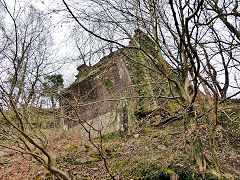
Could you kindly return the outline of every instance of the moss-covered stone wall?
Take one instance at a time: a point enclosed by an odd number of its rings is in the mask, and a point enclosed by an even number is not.
[[[153,56],[157,56],[154,43],[146,35],[140,31],[136,31],[132,41],[129,42],[129,47],[118,50],[105,57],[98,63],[92,67],[88,67],[84,64],[78,68],[79,73],[75,82],[63,92],[63,111],[67,118],[65,118],[65,124],[71,127],[78,125],[82,121],[89,121],[93,119],[96,121],[98,117],[102,117],[108,113],[116,114],[119,120],[118,125],[118,129],[125,131],[131,130],[135,123],[136,115],[150,112],[158,108],[164,108],[167,110],[166,106],[164,107],[160,107],[166,102],[157,96],[167,96],[170,92],[167,80],[161,75],[153,62],[141,50],[130,48],[136,45],[136,39],[143,50],[149,53]],[[68,108],[71,106],[75,108]]]

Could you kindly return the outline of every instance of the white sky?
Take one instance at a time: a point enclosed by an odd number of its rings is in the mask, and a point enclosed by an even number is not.
[[[53,45],[54,53],[54,59],[59,60],[59,65],[58,63],[57,67],[61,66],[62,67],[60,71],[55,73],[59,73],[63,74],[64,82],[65,86],[67,86],[72,83],[75,79],[75,77],[78,73],[76,68],[80,63],[80,59],[79,62],[73,63],[63,64],[63,60],[68,58],[72,58],[76,54],[71,45],[69,41],[67,41],[67,38],[71,29],[68,24],[63,22],[64,18],[64,13],[63,11],[59,12],[56,10],[61,10],[61,7],[63,7],[63,4],[61,0],[17,0],[17,8],[27,6],[32,5],[40,10],[49,17],[53,26],[51,27],[52,35],[54,42],[54,47]],[[15,0],[5,0],[11,12],[13,12]]]
[[[53,34],[52,34],[55,44],[56,53],[55,57],[61,61],[64,59],[73,57],[74,55],[75,54],[71,45],[67,39],[68,36],[71,29],[68,24],[64,23],[63,20],[64,16],[64,12],[57,12],[57,10],[61,9],[62,6],[63,8],[63,4],[61,0],[38,0],[38,2],[33,4],[35,5],[35,6],[45,13],[50,13],[49,16],[52,22],[54,28],[53,30]],[[60,72],[62,75],[63,73],[65,87],[72,83],[75,79],[75,77],[78,73],[76,68],[77,68],[79,62],[75,63],[61,64],[62,68]]]
[[[80,59],[79,61],[74,63],[62,64],[62,60],[64,59],[71,58],[77,55],[75,50],[72,46],[72,45],[68,40],[67,42],[67,38],[71,29],[70,24],[64,22],[64,15],[66,15],[66,12],[61,11],[59,12],[57,11],[64,7],[62,1],[60,0],[17,0],[20,4],[22,6],[27,4],[29,5],[31,4],[38,8],[46,14],[48,14],[48,15],[52,22],[54,28],[53,29],[53,33],[52,35],[55,43],[54,48],[55,50],[56,48],[56,53],[54,58],[59,59],[59,63],[62,68],[60,72],[62,74],[63,74],[65,86],[69,85],[70,84],[74,81],[77,74],[78,73],[76,69],[79,64],[80,66]],[[14,0],[5,0],[7,1],[5,2],[9,4],[9,7],[13,7]],[[228,91],[235,91],[236,89],[234,90],[232,89]],[[229,93],[232,94],[233,92]],[[233,78],[232,76],[231,79]]]

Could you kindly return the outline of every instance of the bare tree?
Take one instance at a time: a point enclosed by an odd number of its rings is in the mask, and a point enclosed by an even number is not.
[[[73,58],[73,62],[77,62],[81,64],[83,63],[83,64],[91,66],[96,63],[98,59],[100,59],[113,51],[114,47],[116,51],[116,47],[111,43],[103,41],[99,41],[95,36],[84,31],[82,31],[81,27],[78,26],[80,25],[75,25],[70,33],[70,39],[73,43],[74,48],[76,48],[77,55]],[[104,29],[103,30],[101,26],[99,29],[101,22],[95,22],[97,23],[93,26],[89,27],[92,31],[101,30],[101,33],[104,32],[105,36],[112,40],[113,40],[115,35],[113,27],[104,27]]]
[[[41,81],[48,67],[51,63],[50,59],[52,40],[49,28],[49,18],[42,16],[42,12],[32,6],[20,6],[15,2],[13,12],[8,6],[7,2],[3,0],[0,3],[6,13],[5,17],[8,23],[8,24],[1,23],[1,42],[2,40],[0,55],[1,59],[0,90],[0,101],[1,105],[0,110],[1,117],[0,134],[1,139],[0,143],[0,147],[8,149],[24,155],[29,155],[34,158],[35,161],[44,167],[57,177],[63,179],[70,179],[66,173],[56,168],[53,158],[47,150],[47,139],[45,135],[35,127],[33,125],[35,119],[31,112],[34,108],[38,108],[39,102],[38,100],[41,98]]]
[[[229,87],[234,87],[234,82],[230,78],[235,70],[239,67],[238,55],[239,39],[238,25],[239,21],[238,3],[236,0],[233,4],[222,1],[207,1],[201,0],[191,1],[170,0],[169,2],[156,0],[138,1],[121,1],[115,0],[111,1],[105,0],[104,1],[92,0],[86,1],[89,5],[87,9],[74,8],[74,1],[69,2],[62,0],[68,12],[73,19],[81,28],[101,41],[110,43],[119,48],[126,47],[124,39],[132,39],[134,46],[129,48],[134,48],[140,50],[158,70],[160,75],[167,78],[171,89],[181,97],[176,99],[185,111],[184,118],[186,129],[192,135],[189,139],[194,161],[202,174],[206,173],[207,163],[205,155],[202,149],[202,141],[200,133],[200,128],[197,123],[198,119],[202,117],[197,115],[198,110],[196,106],[198,98],[207,99],[205,104],[207,108],[203,115],[209,117],[211,122],[209,137],[209,141],[213,162],[215,166],[214,168],[220,177],[222,172],[218,160],[215,144],[215,131],[219,121],[218,113],[219,109],[220,98],[225,99],[229,97],[234,97],[228,94]],[[151,52],[148,47],[145,47],[135,39],[133,37],[133,31],[137,28],[142,29],[154,43],[154,51]],[[117,38],[113,39],[109,39],[100,29],[106,27],[107,23],[110,27],[114,25]],[[99,21],[102,26],[96,30],[89,28],[89,26],[95,26]],[[200,91],[201,86],[204,89],[205,97]]]
[[[63,88],[63,78],[61,74],[55,74],[53,75],[49,75],[45,77],[45,82],[43,84],[43,94],[46,94],[46,97],[50,97],[51,105],[52,108],[56,108],[56,107],[59,103],[59,95],[58,95]]]

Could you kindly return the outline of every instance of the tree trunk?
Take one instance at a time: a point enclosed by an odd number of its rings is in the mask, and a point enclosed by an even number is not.
[[[51,173],[55,175],[59,178],[63,179],[64,180],[70,180],[71,178],[64,172],[54,167],[50,166],[49,168],[48,166],[48,169]]]
[[[55,108],[56,107],[53,95],[52,94],[51,99],[52,108]]]
[[[192,156],[192,160],[195,162],[199,169],[199,170],[203,177],[206,170],[206,159],[203,152],[202,148],[202,144],[201,139],[200,139],[198,130],[196,129],[197,127],[194,117],[193,110],[193,108],[190,108],[186,113],[186,119],[187,130],[191,132],[190,144]]]
[[[217,126],[218,120],[218,95],[216,91],[214,93],[214,107],[213,107],[214,109],[213,116],[211,116],[212,113],[208,114],[210,115],[211,122],[210,133],[209,138],[210,148],[212,155],[213,160],[216,172],[220,174],[221,172],[219,163],[216,150],[215,145],[215,131]]]

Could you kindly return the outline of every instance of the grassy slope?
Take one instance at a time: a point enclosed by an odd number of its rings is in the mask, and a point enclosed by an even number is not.
[[[189,136],[188,132],[185,132],[181,121],[176,121],[159,128],[147,126],[143,124],[134,134],[120,137],[118,134],[114,133],[105,136],[104,144],[110,169],[116,175],[117,179],[162,179],[162,175],[174,171],[180,176],[180,179],[198,179],[198,175],[192,166],[190,150],[187,145],[186,140]],[[86,139],[81,138],[81,135],[74,131],[65,132],[60,130],[57,132],[50,128],[46,133],[50,136],[50,141],[48,149],[54,156],[59,167],[70,173],[73,179],[105,179],[109,178],[104,168],[103,162],[96,151]],[[31,158],[22,156],[18,154],[6,152],[2,152],[0,158],[0,179],[45,179],[52,176],[42,168],[33,163]],[[240,173],[240,168],[239,164],[240,160],[239,144],[239,131],[235,129],[229,131],[229,126],[222,124],[217,131],[218,155],[221,165],[225,171],[229,172],[239,179]],[[203,131],[204,147],[207,158],[212,159],[208,150],[208,144]],[[206,179],[214,179],[214,176],[206,176]],[[203,130],[205,124],[201,124]],[[94,140],[98,142],[99,138]]]

